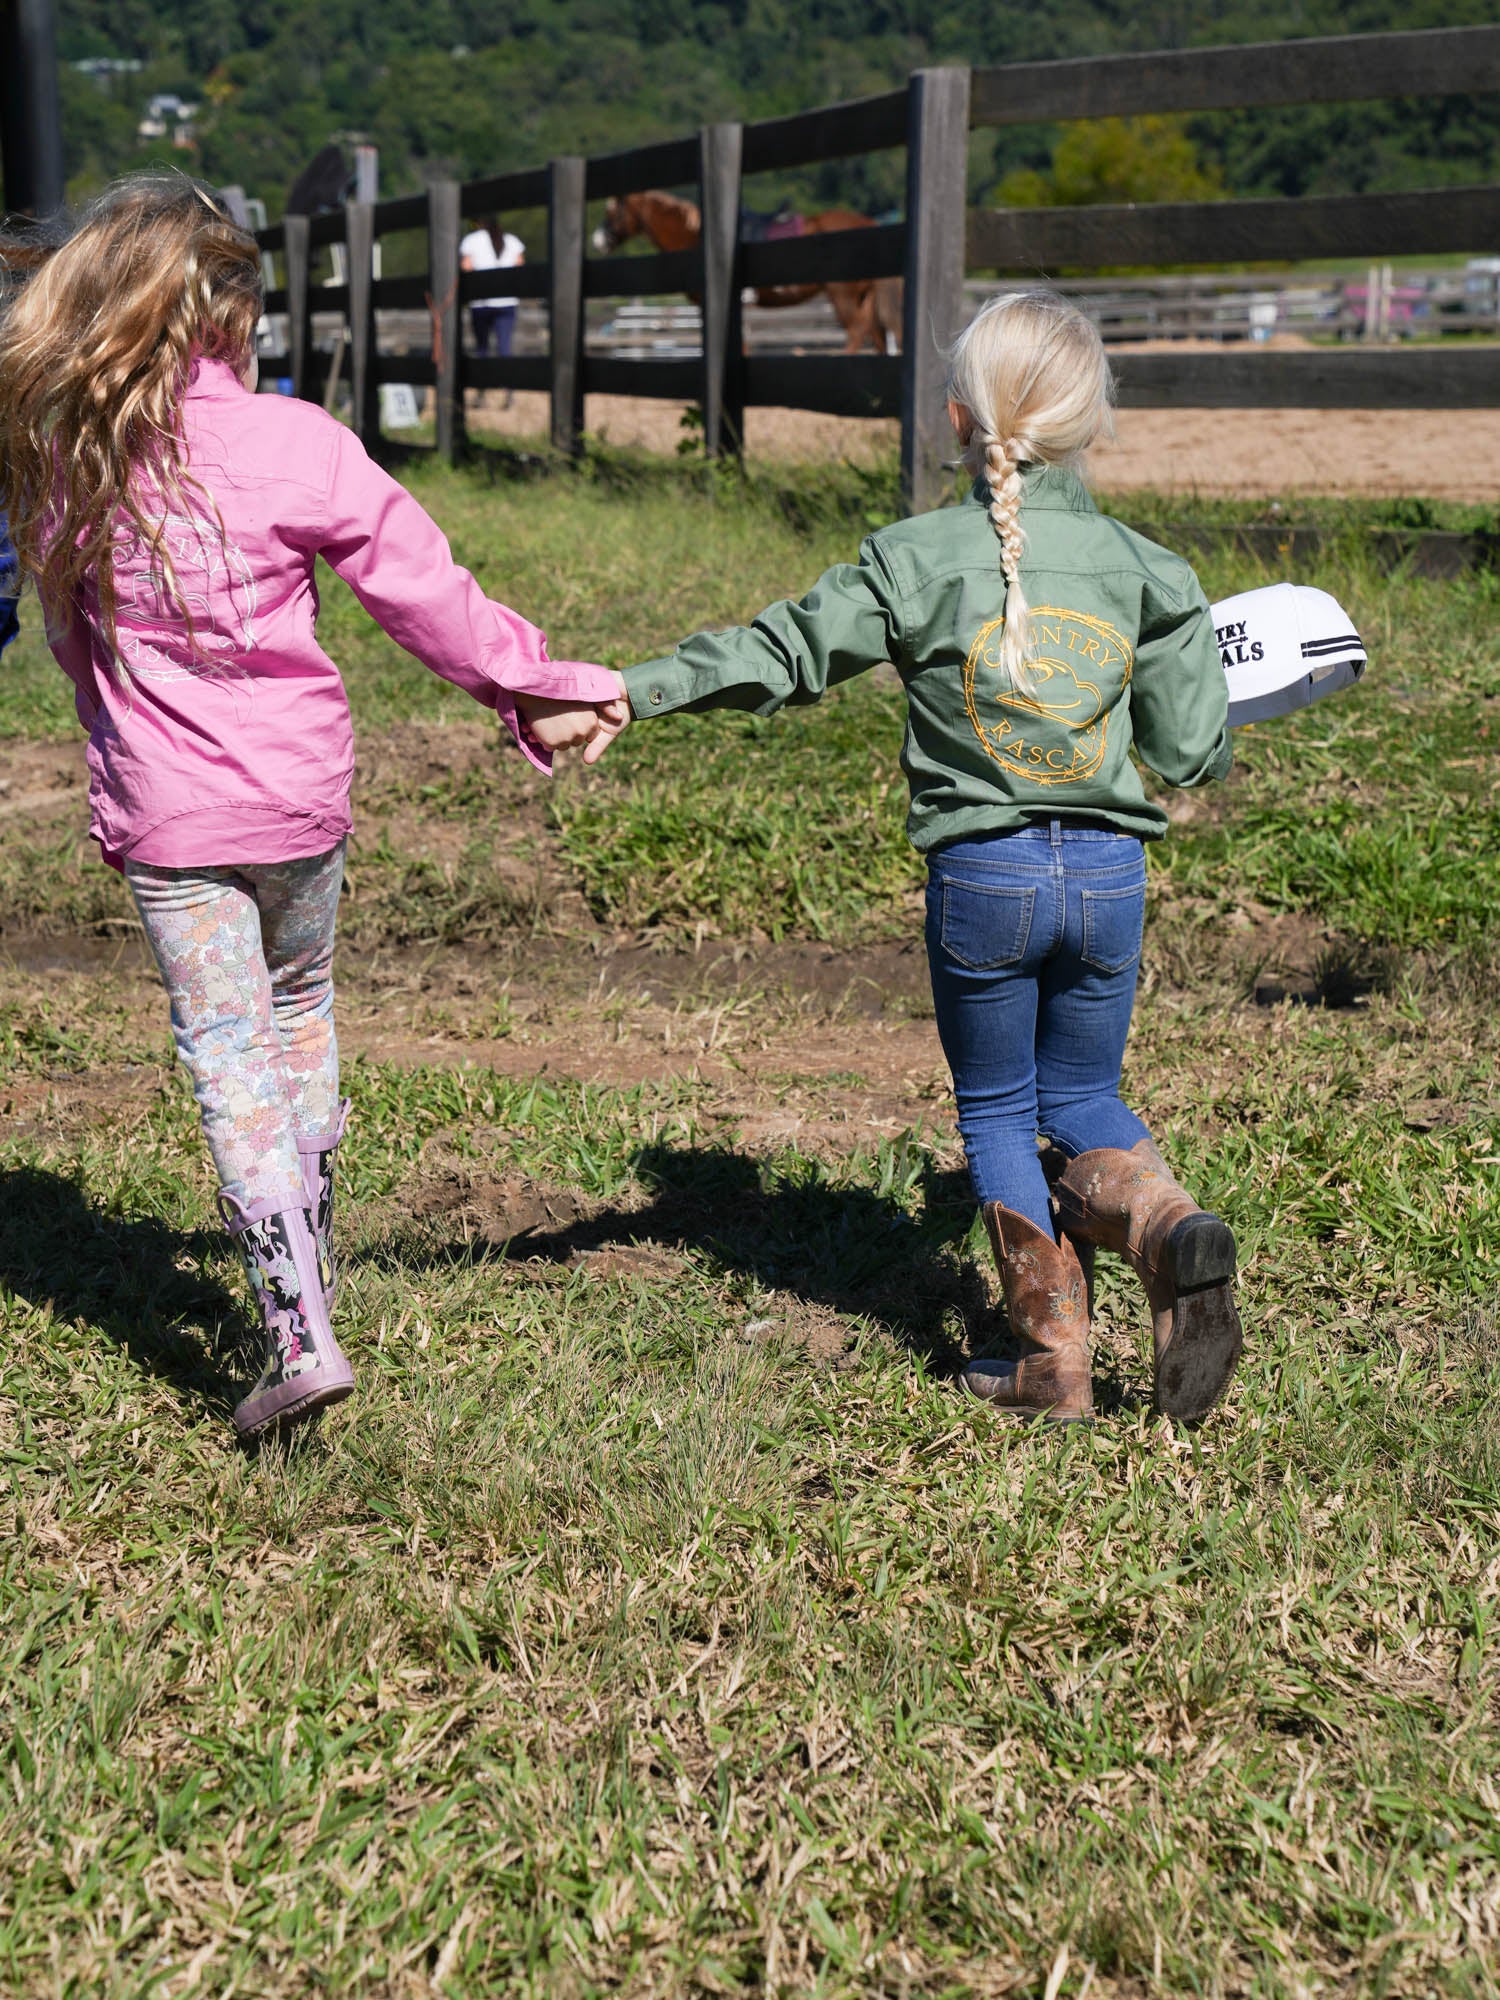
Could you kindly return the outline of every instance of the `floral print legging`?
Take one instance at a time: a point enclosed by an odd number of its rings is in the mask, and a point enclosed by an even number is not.
[[[170,998],[173,1039],[192,1080],[206,1138],[223,1188],[243,1204],[299,1205],[304,1199],[296,1137],[324,1133],[335,1125],[339,1097],[331,964],[344,858],[344,842],[322,856],[271,864],[169,870],[126,861],[125,873]]]

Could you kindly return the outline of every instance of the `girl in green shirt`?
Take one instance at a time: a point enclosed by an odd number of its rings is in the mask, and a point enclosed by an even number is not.
[[[1123,1253],[1142,1278],[1154,1317],[1156,1405],[1176,1418],[1201,1417],[1221,1396],[1240,1357],[1232,1232],[1184,1193],[1118,1088],[1138,972],[1145,891],[1143,842],[1165,833],[1166,813],[1146,796],[1131,751],[1174,786],[1222,778],[1231,763],[1224,678],[1208,603],[1188,564],[1097,512],[1077,470],[1090,446],[1109,430],[1111,378],[1093,325],[1056,295],[1033,291],[993,298],[960,337],[950,358],[949,413],[974,486],[966,503],[899,523],[866,539],[857,562],[830,569],[801,601],[773,604],[748,627],[699,635],[624,675],[634,718],[719,706],[770,713],[888,660],[901,672],[909,704],[902,762],[911,786],[910,837],[930,857],[926,935],[940,1039],[951,1068],[971,1178],[985,1218],[1020,1359],[971,1365],[963,1386],[997,1407],[1062,1421],[1091,1417],[1087,1276],[1096,1245]],[[1067,1166],[1050,1190],[1037,1154],[1039,1131]]]

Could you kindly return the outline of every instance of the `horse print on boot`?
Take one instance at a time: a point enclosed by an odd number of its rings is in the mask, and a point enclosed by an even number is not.
[[[266,1336],[265,1362],[259,1380],[233,1413],[241,1437],[252,1436],[274,1424],[288,1424],[352,1393],[353,1370],[335,1341],[328,1318],[317,1248],[307,1208],[277,1208],[265,1203],[246,1210],[226,1192],[219,1197],[226,1223],[243,1259]]]
[[[301,1286],[284,1216],[278,1213],[247,1224],[241,1238],[241,1250],[274,1352],[268,1356],[267,1370],[281,1381],[290,1381],[318,1367],[318,1355],[311,1341],[304,1342],[306,1323]]]

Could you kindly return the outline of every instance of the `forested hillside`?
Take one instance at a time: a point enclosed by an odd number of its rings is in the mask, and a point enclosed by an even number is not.
[[[144,159],[171,159],[264,196],[275,215],[296,172],[329,139],[369,138],[381,148],[383,192],[406,190],[441,172],[464,177],[539,162],[560,151],[598,151],[691,129],[710,119],[782,112],[890,86],[920,63],[950,60],[988,63],[1142,48],[1481,22],[1494,12],[1489,0],[1271,0],[1145,0],[1053,0],[1045,8],[1000,0],[596,0],[60,0],[69,181],[75,194]],[[1185,131],[1203,173],[1235,193],[1378,189],[1493,178],[1500,170],[1500,102],[1488,98],[1194,118]],[[900,162],[879,159],[795,177],[763,191],[891,205],[901,199]],[[1007,174],[1049,172],[1060,133],[1054,127],[975,136],[976,195],[992,194]],[[148,98],[165,91],[198,105],[192,152],[140,141],[136,129]],[[141,63],[141,69],[98,78],[73,66],[97,56]]]

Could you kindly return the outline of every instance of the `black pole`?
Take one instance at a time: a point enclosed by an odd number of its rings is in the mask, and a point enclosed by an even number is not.
[[[65,190],[54,0],[0,0],[0,22],[6,58],[0,64],[0,166],[3,170],[5,207],[10,213],[46,217],[63,207]]]

